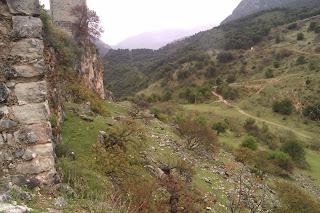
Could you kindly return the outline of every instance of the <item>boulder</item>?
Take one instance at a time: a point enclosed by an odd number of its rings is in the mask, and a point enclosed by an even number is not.
[[[6,101],[8,99],[10,92],[6,85],[4,83],[0,83],[0,103],[2,103]]]
[[[20,83],[15,86],[15,93],[18,100],[19,105],[22,105],[30,103],[40,103],[45,101],[47,96],[47,85],[45,81],[42,81],[40,82]]]
[[[23,39],[12,43],[13,46],[11,50],[10,55],[13,57],[18,57],[23,59],[24,60],[29,60],[42,59],[43,55],[44,45],[42,40],[33,38],[26,38],[28,39]]]
[[[3,213],[25,213],[29,212],[30,209],[26,208],[28,207],[21,206],[5,203],[0,203],[0,212]]]
[[[12,36],[16,38],[42,38],[42,22],[40,18],[33,17],[27,16],[13,16],[12,21],[13,21],[13,25]]]
[[[40,14],[40,5],[39,0],[7,0],[8,8],[9,6],[10,13],[14,14],[33,15],[39,16]]]

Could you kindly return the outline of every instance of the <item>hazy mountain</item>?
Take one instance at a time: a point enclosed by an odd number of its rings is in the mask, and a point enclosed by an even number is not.
[[[110,49],[113,49],[110,46],[101,40],[97,39],[99,40],[95,40],[94,42],[96,46],[99,50],[99,52],[101,56],[102,57],[106,55]]]
[[[223,24],[231,21],[235,20],[263,11],[279,8],[300,7],[302,6],[305,7],[315,6],[314,5],[320,6],[320,1],[318,0],[243,0],[233,12],[229,17],[222,22]]]
[[[113,47],[116,49],[139,49],[143,48],[148,49],[158,49],[166,45],[167,44],[180,39],[187,37],[204,30],[210,29],[213,26],[203,26],[205,27],[200,27],[192,29],[176,29],[168,30],[153,32],[149,32],[143,33],[139,35],[131,37],[119,43],[119,44]]]

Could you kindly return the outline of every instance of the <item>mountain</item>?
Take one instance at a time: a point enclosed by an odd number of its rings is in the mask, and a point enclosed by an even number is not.
[[[278,8],[284,8],[303,7],[320,6],[320,1],[318,0],[243,0],[228,18],[227,18],[221,23],[223,24],[254,14],[263,11],[270,10]]]
[[[153,49],[155,50],[160,48],[171,42],[190,36],[203,30],[206,30],[211,28],[213,26],[203,26],[205,27],[201,27],[190,29],[173,29],[161,31],[143,33],[129,38],[121,42],[114,47],[114,49]]]
[[[204,59],[206,53],[212,51],[239,50],[247,50],[254,46],[265,38],[274,27],[287,24],[299,20],[320,14],[320,8],[307,9],[303,8],[296,8],[294,9],[276,9],[272,11],[264,11],[233,22],[228,23],[210,30],[201,32],[194,35],[169,44],[157,50],[138,49],[130,50],[124,50],[120,49],[110,51],[104,58],[106,70],[105,77],[108,89],[112,91],[116,97],[121,98],[134,95],[135,93],[156,81],[167,76],[187,61],[198,61]]]
[[[112,49],[111,46],[110,46],[101,40],[99,39],[98,39],[94,41],[95,44],[98,49],[101,56],[102,57],[103,57],[107,54],[110,49]]]

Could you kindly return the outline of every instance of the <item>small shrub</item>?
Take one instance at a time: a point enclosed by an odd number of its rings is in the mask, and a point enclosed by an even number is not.
[[[320,32],[320,26],[317,26],[314,31],[315,33],[319,34]]]
[[[181,135],[186,139],[186,145],[188,149],[194,149],[198,147],[202,148],[204,150],[214,151],[214,149],[217,145],[217,138],[215,134],[213,132],[208,126],[189,119],[190,120],[185,120],[178,124],[178,130]]]
[[[292,23],[288,25],[287,29],[291,30],[295,30],[298,29],[298,24],[296,23]]]
[[[276,184],[277,192],[280,202],[280,206],[276,211],[276,213],[319,213],[320,211],[320,203],[315,200],[307,193],[293,184],[286,182],[281,182]]]
[[[270,160],[277,166],[285,170],[286,171],[291,173],[294,167],[291,157],[286,153],[280,151],[276,151],[274,152],[273,152],[269,155],[268,160]]]
[[[225,85],[221,85],[217,87],[217,92],[220,94],[226,99],[234,100],[238,98],[239,96],[239,94],[237,90],[233,88],[228,85],[224,84]]]
[[[226,123],[222,122],[216,122],[218,123],[214,123],[212,126],[212,129],[216,131],[217,133],[218,136],[220,133],[225,133],[228,127]]]
[[[304,163],[305,159],[305,151],[303,146],[294,138],[287,138],[284,143],[281,147],[281,151],[290,155],[293,160],[297,163]]]
[[[258,148],[258,144],[256,140],[252,136],[248,136],[242,141],[241,145],[242,147],[251,149],[252,150],[257,150]]]
[[[158,108],[152,108],[150,111],[150,113],[154,115],[155,118],[159,119],[160,117],[161,112],[160,111]]]
[[[222,52],[218,54],[217,59],[220,63],[226,63],[230,62],[234,60],[234,55],[233,57],[232,53],[228,52]]]
[[[320,121],[320,103],[316,103],[316,104],[308,106],[303,109],[303,115],[308,118],[315,121]]]
[[[311,22],[308,28],[308,30],[309,32],[314,31],[315,31],[316,27],[317,27],[317,23],[315,22]]]
[[[265,77],[268,78],[273,78],[274,77],[273,70],[271,69],[267,69],[265,72]]]
[[[297,36],[297,40],[300,41],[304,40],[304,38],[305,38],[303,33],[298,33]]]
[[[277,101],[274,102],[272,107],[274,112],[279,113],[284,115],[288,115],[292,114],[293,109],[293,105],[291,100],[287,99],[283,99],[285,100]]]
[[[296,61],[297,66],[298,65],[302,65],[307,63],[307,61],[305,57],[303,56],[299,56]]]
[[[227,83],[234,83],[236,80],[236,76],[232,74],[230,75],[228,75],[227,80],[226,78]]]

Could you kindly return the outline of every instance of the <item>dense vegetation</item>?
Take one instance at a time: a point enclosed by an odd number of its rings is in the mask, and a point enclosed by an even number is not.
[[[195,35],[168,45],[156,51],[143,49],[131,50],[113,50],[108,53],[105,58],[106,69],[105,80],[108,87],[118,98],[131,96],[140,90],[145,88],[157,80],[162,79],[166,80],[171,78],[172,73],[187,63],[191,64],[189,70],[179,74],[179,79],[185,79],[198,69],[206,65],[208,60],[205,51],[213,49],[223,49],[227,50],[234,49],[246,49],[250,48],[259,42],[270,33],[271,28],[315,15],[320,14],[319,8],[300,8],[296,9],[276,10],[264,12],[250,16],[240,20],[229,23]],[[217,55],[220,62],[230,62],[234,57],[228,52]],[[212,66],[208,68],[208,76],[212,77],[218,74],[219,70]],[[300,40],[302,35],[298,34]]]

